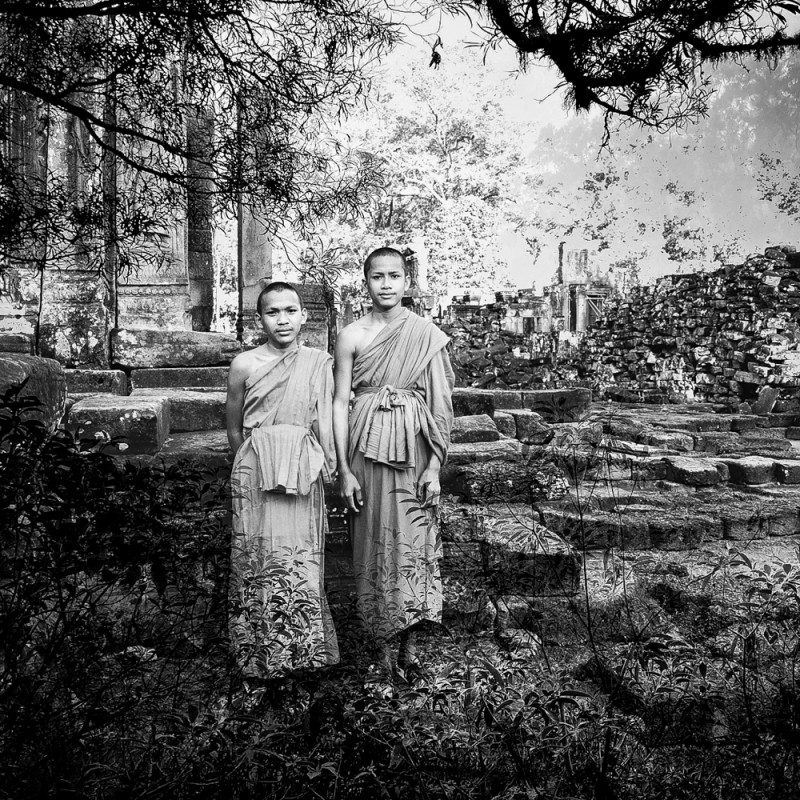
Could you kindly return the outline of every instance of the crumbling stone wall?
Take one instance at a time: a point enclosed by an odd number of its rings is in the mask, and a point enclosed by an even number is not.
[[[781,403],[800,406],[800,256],[792,247],[768,248],[763,256],[752,256],[742,265],[728,265],[712,272],[667,276],[651,286],[636,287],[627,297],[612,304],[580,345],[575,366],[581,379],[601,397],[658,402],[702,401],[735,404],[756,399],[768,385]]]
[[[579,383],[574,348],[559,339],[559,333],[537,333],[522,335],[500,329],[490,312],[440,326],[451,339],[449,350],[458,386],[495,389],[560,388]]]

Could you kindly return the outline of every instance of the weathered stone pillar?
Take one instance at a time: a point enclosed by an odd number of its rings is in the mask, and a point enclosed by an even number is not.
[[[98,259],[102,258],[101,242],[82,240],[69,229],[69,220],[63,218],[51,220],[51,224],[60,226],[57,232],[53,229],[45,239],[46,255],[44,266],[39,324],[39,354],[55,359],[65,366],[90,366],[107,367],[109,363],[109,332],[113,325],[112,292],[106,280],[99,278]],[[49,113],[48,143],[49,189],[54,197],[62,195],[67,207],[71,204],[78,205],[82,202],[83,176],[87,168],[86,133],[78,119],[52,107]]]
[[[189,280],[187,265],[187,229],[186,210],[178,205],[152,207],[145,176],[119,162],[118,175],[119,194],[127,196],[129,204],[144,215],[148,223],[147,229],[137,240],[126,243],[133,262],[132,269],[120,271],[117,277],[117,327],[124,328],[167,330],[183,330],[192,328],[192,321]],[[138,161],[146,163],[149,157],[163,157],[152,144],[145,141],[135,141],[128,144],[134,151],[130,154]],[[142,127],[147,129],[147,119],[140,119]]]
[[[4,246],[0,252],[3,268],[0,272],[0,351],[34,352],[37,342],[41,277],[37,267],[44,262],[45,252],[36,227],[31,224],[27,214],[32,211],[37,197],[46,191],[46,129],[42,124],[42,109],[37,101],[21,92],[9,91],[0,99],[5,128],[0,139],[0,147],[7,162],[16,164],[22,179],[17,185],[22,195],[14,198],[18,202],[21,213],[12,230],[4,232]]]
[[[262,330],[257,314],[256,304],[260,292],[272,279],[272,246],[263,223],[255,217],[246,207],[242,207],[239,217],[239,248],[240,280],[242,341],[245,346],[250,347],[254,346],[262,341]]]
[[[120,328],[144,328],[164,330],[183,330],[192,328],[189,281],[184,250],[186,223],[175,213],[158,228],[151,231],[144,246],[148,252],[135,272],[118,277],[118,323]]]
[[[585,286],[579,285],[575,287],[576,297],[576,317],[574,327],[575,332],[582,332],[586,330],[587,326],[587,291]]]
[[[187,261],[191,315],[191,326],[193,330],[210,331],[213,313],[214,272],[212,227],[213,207],[213,171],[206,159],[211,150],[214,127],[214,117],[207,111],[198,111],[196,115],[190,117],[187,124],[187,138],[189,151],[198,156],[187,161],[189,184],[187,199]]]

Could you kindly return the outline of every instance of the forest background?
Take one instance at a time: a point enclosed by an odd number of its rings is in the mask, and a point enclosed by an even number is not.
[[[800,56],[792,50],[776,61],[749,59],[740,64],[725,62],[705,68],[713,90],[706,116],[665,133],[616,120],[608,135],[601,109],[576,115],[552,66],[532,63],[522,72],[515,50],[504,42],[488,49],[465,17],[441,17],[412,28],[405,41],[371,70],[371,89],[358,108],[331,133],[339,148],[350,148],[379,162],[385,171],[384,190],[357,216],[341,216],[317,227],[311,236],[300,238],[283,228],[276,238],[273,273],[290,278],[326,258],[338,267],[340,284],[357,293],[361,259],[373,247],[385,244],[413,247],[428,264],[430,289],[443,297],[475,289],[491,296],[497,288],[517,287],[541,289],[554,279],[560,242],[568,249],[588,249],[599,272],[625,270],[627,281],[647,282],[666,274],[704,270],[739,261],[768,245],[798,243],[800,153],[800,114],[796,100],[800,86]],[[217,252],[222,272],[232,268],[223,230]]]

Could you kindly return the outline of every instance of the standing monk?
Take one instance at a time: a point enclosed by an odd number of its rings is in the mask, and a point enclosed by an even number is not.
[[[373,305],[371,313],[345,327],[338,336],[335,362],[334,431],[342,497],[351,511],[357,603],[362,621],[378,646],[385,666],[394,667],[394,643],[399,643],[398,664],[403,668],[415,662],[412,627],[424,620],[441,620],[442,598],[439,566],[441,543],[436,522],[440,492],[439,472],[449,448],[454,377],[445,348],[448,338],[431,323],[400,304],[410,281],[402,253],[392,248],[378,248],[367,257],[364,267],[365,281]],[[352,389],[355,395],[352,410],[348,412]]]
[[[272,282],[259,294],[257,308],[268,342],[236,357],[230,367],[226,408],[228,440],[235,455],[232,472],[233,520],[231,575],[231,641],[244,678],[268,678],[302,667],[315,667],[338,662],[338,645],[323,587],[323,545],[328,526],[323,494],[323,476],[331,476],[336,466],[331,423],[332,382],[331,359],[328,353],[298,345],[297,337],[307,316],[300,295],[289,283]]]

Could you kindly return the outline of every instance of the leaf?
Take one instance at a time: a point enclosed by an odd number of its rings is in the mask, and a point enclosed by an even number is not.
[[[163,595],[166,589],[168,580],[166,567],[160,559],[154,559],[151,565],[151,574],[154,585],[159,595]]]
[[[484,659],[483,663],[485,667],[495,679],[499,685],[504,687],[506,685],[506,681],[504,677],[500,671],[488,660]]]

